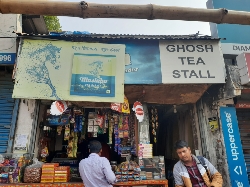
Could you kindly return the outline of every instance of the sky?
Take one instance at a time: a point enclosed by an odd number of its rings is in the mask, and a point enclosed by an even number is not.
[[[59,18],[61,26],[63,31],[87,31],[91,33],[108,34],[133,34],[156,35],[185,35],[194,34],[198,32],[202,35],[211,35],[210,30],[209,23],[205,22],[186,21],[166,20],[153,20],[131,19],[124,19],[102,18],[93,18],[85,19],[74,17],[69,17],[61,16],[57,18]],[[88,1],[86,1],[90,3],[113,4],[150,4],[150,3],[158,5],[173,6],[189,7],[198,8],[206,8],[206,0],[94,0]],[[68,1],[75,2],[79,2],[79,0],[65,0]]]

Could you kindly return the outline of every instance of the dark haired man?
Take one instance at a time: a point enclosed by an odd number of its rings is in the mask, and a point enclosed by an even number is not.
[[[108,160],[104,157],[100,157],[102,150],[102,146],[100,142],[95,140],[89,143],[89,148],[90,154],[88,158],[82,160],[79,164],[79,171],[85,187],[112,187],[112,184],[116,182],[116,178],[111,168],[111,166]]]
[[[175,143],[175,148],[180,160],[175,164],[173,172],[175,181],[175,187],[222,187],[223,181],[221,174],[217,171],[213,165],[205,158],[204,159],[205,163],[205,167],[203,166],[202,161],[201,161],[195,156],[191,154],[191,150],[186,141],[180,140]]]

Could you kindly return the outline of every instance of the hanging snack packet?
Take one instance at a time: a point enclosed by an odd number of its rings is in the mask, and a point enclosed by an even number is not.
[[[65,142],[67,140],[69,140],[70,132],[70,125],[65,125],[65,129],[64,138]]]
[[[122,104],[122,113],[126,113],[129,114],[130,112],[129,104],[128,100],[124,94],[124,102]]]
[[[104,116],[98,115],[96,119],[97,126],[98,124],[100,128],[103,128],[104,120]]]
[[[60,136],[62,131],[62,126],[60,125],[61,126],[57,126],[57,132],[58,136]]]

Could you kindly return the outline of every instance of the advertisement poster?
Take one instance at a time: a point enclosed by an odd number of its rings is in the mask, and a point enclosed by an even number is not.
[[[17,61],[16,80],[12,97],[15,98],[44,99],[51,100],[80,101],[109,102],[123,102],[124,98],[124,85],[125,63],[125,45],[119,44],[106,44],[96,43],[74,42],[61,41],[35,40],[24,39],[21,42]]]
[[[219,127],[217,119],[217,117],[210,117],[209,119],[208,117],[208,122],[210,126],[210,128],[212,132],[218,129]]]
[[[126,41],[122,40],[113,40],[109,43],[123,44],[126,45],[125,53],[125,84],[161,84],[162,82],[161,65],[160,59],[159,42],[158,40],[130,40]],[[145,75],[146,72],[146,77]]]
[[[236,113],[236,109],[233,107],[220,107],[220,114],[223,133],[226,151],[227,160],[229,169],[229,173],[231,181],[231,186],[234,187],[248,187],[249,185],[248,177],[246,168],[246,164],[244,158],[241,141],[238,123]]]
[[[17,133],[16,138],[14,145],[14,149],[15,151],[19,151],[23,152],[27,151],[28,135],[26,134],[18,134]]]
[[[59,116],[53,115],[48,115],[46,119],[47,123],[47,125],[59,125],[57,126],[62,125],[68,125],[69,123],[69,115],[65,114],[61,115],[57,115]]]
[[[71,84],[70,95],[88,96],[111,97],[115,97],[115,81],[116,59],[116,55],[98,55],[94,54],[92,55],[86,54],[76,53],[74,54],[72,71]]]

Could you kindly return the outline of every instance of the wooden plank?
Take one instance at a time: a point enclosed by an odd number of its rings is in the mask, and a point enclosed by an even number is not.
[[[138,100],[142,102],[152,103],[163,104],[176,104],[176,105],[192,103],[196,103],[208,88],[211,85],[205,84],[162,84],[160,85],[125,85],[125,94],[131,104]]]
[[[241,92],[243,94],[250,94],[250,89],[242,89]]]
[[[245,129],[249,129],[250,127],[250,122],[246,123],[248,124],[239,124],[239,128]]]
[[[125,85],[125,94],[128,99],[130,104],[132,104],[136,101],[144,102],[148,103],[167,104],[176,104],[174,105],[189,104],[196,103],[208,88],[211,85],[205,84],[166,84],[163,84],[159,85]],[[110,103],[98,102],[71,101],[69,102],[73,105],[75,105],[80,107],[91,108],[110,108]],[[51,101],[48,102],[51,103]]]
[[[248,120],[244,121],[238,121],[238,125],[241,126],[250,126],[250,121]]]

